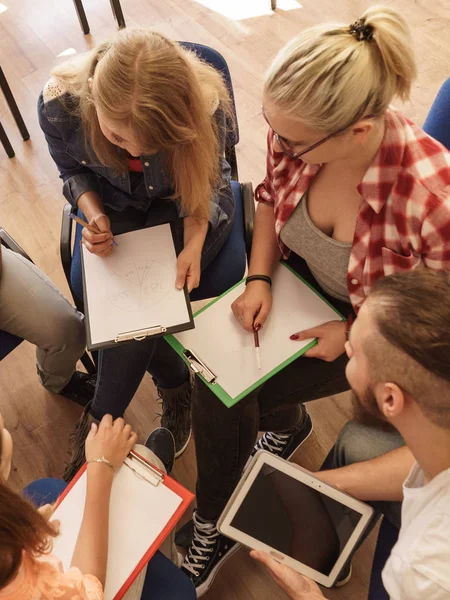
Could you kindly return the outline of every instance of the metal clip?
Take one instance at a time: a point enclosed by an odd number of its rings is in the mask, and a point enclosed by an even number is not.
[[[130,340],[141,341],[147,337],[159,334],[165,333],[167,330],[167,328],[162,326],[156,326],[148,328],[139,330],[137,330],[126,333],[119,334],[116,336],[114,341],[117,343]]]
[[[183,354],[188,361],[191,369],[194,373],[199,374],[209,383],[214,384],[216,383],[216,375],[206,366],[204,362],[199,359],[190,349],[184,349]]]
[[[139,477],[150,483],[155,487],[164,481],[164,475],[162,474],[151,465],[144,460],[132,450],[123,463]]]

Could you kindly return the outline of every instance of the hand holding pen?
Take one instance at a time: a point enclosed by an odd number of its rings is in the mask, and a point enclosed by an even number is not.
[[[111,231],[109,218],[103,214],[98,215],[88,223],[77,216],[71,213],[70,218],[83,227],[82,236],[83,243],[91,253],[104,257],[108,256],[112,251],[112,245],[118,245],[114,240]]]

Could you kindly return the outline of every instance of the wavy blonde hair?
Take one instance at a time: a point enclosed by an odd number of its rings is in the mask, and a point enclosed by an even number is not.
[[[350,30],[350,25],[322,25],[308,29],[289,42],[277,55],[266,74],[264,86],[265,95],[289,114],[301,119],[306,125],[331,133],[346,129],[367,114],[382,116],[395,96],[405,101],[409,96],[411,86],[416,74],[416,68],[409,29],[402,16],[390,7],[377,6],[367,9],[359,22],[371,32],[371,39],[359,40]]]
[[[54,69],[52,74],[63,82],[71,98],[68,108],[81,118],[87,143],[101,162],[121,173],[128,171],[126,153],[107,140],[101,131],[96,110],[97,105],[108,119],[126,124],[131,128],[144,152],[163,151],[167,172],[173,183],[174,191],[172,198],[181,200],[183,208],[191,215],[201,219],[208,218],[210,201],[221,182],[221,168],[219,140],[221,132],[212,113],[217,104],[224,113],[228,123],[232,123],[233,112],[229,95],[222,77],[215,69],[199,59],[196,55],[158,33],[144,29],[124,29],[112,39],[101,44],[80,59],[62,64]],[[96,73],[95,88],[92,92],[89,80]]]

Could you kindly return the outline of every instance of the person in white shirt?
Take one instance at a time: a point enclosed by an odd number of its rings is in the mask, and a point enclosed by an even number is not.
[[[317,473],[325,481],[364,501],[371,502],[394,523],[396,510],[401,502],[401,525],[398,538],[382,571],[384,589],[389,600],[448,600],[450,596],[450,299],[450,274],[423,270],[391,276],[378,281],[360,311],[351,329],[346,348],[349,359],[346,375],[354,393],[356,419],[345,426],[324,465],[337,468]],[[324,597],[319,587],[313,582],[262,553],[252,552],[252,557],[263,563],[291,600],[315,600]]]

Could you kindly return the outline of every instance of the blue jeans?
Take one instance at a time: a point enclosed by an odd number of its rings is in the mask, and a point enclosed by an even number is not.
[[[334,469],[375,458],[400,447],[404,445],[403,439],[397,431],[385,431],[364,425],[355,421],[350,421],[343,428],[335,444],[322,465],[322,470]],[[375,511],[371,524],[357,547],[363,542],[372,530],[379,518],[383,515],[384,520],[379,533],[372,570],[369,592],[369,600],[390,600],[382,584],[381,573],[392,548],[396,541],[401,523],[401,502],[370,502]]]
[[[100,351],[98,355],[98,371],[96,391],[90,411],[93,416],[98,419],[109,413],[115,418],[122,416],[132,399],[146,372],[150,373],[159,387],[170,389],[178,387],[188,380],[189,372],[184,362],[164,340],[149,338],[140,342],[130,342]],[[171,223],[177,255],[183,248],[183,220],[178,218],[175,203],[167,201],[155,202],[146,213],[130,207],[120,212],[104,207],[111,221],[111,230],[115,235],[165,223]],[[222,247],[232,229],[234,210],[234,198],[230,187],[221,191],[219,205],[222,211],[223,219],[214,224],[214,228],[210,225],[202,251],[201,265],[202,271],[212,263]],[[73,266],[71,271],[79,274],[79,282],[72,281],[75,290],[82,290],[81,275],[81,266]],[[80,252],[76,258],[80,261]]]
[[[143,591],[140,600],[196,600],[196,593],[194,587],[188,577],[161,553],[157,552],[148,564],[146,576]],[[43,478],[35,481],[29,484],[23,491],[24,496],[26,497],[38,507],[48,503],[54,503],[67,486],[64,481],[52,478]]]

